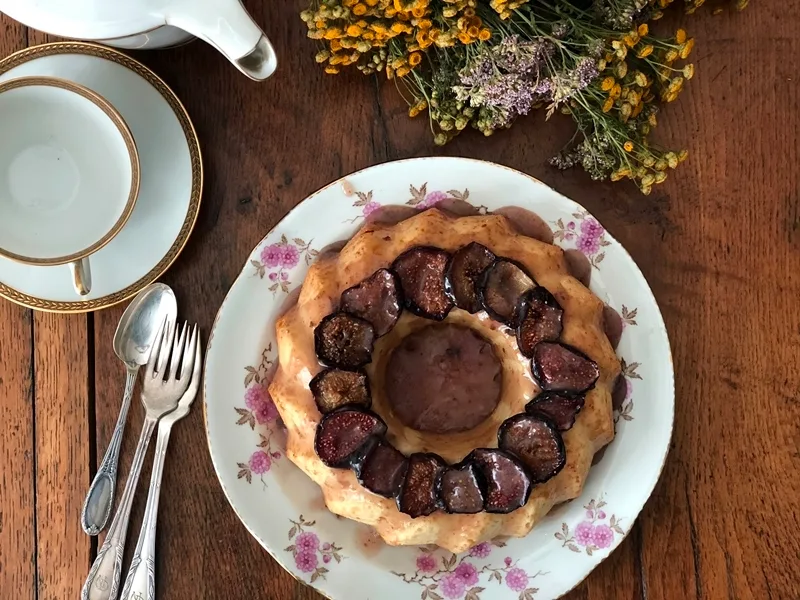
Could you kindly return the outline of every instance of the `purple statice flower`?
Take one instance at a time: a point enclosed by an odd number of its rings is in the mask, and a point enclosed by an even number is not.
[[[597,63],[593,58],[587,57],[583,57],[578,63],[572,74],[575,81],[576,91],[584,90],[599,74]]]

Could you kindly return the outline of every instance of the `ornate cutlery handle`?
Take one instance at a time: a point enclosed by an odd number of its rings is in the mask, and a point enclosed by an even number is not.
[[[83,529],[88,535],[95,536],[104,528],[108,520],[113,504],[115,492],[119,455],[123,433],[132,397],[138,369],[129,369],[127,373],[125,390],[117,422],[108,448],[93,480],[84,502],[81,517],[81,524]]]
[[[167,420],[161,422],[158,432],[149,492],[142,524],[134,555],[124,584],[121,600],[155,600],[155,548],[157,517],[162,477],[166,451],[173,422]]]
[[[81,593],[81,600],[115,600],[118,592],[124,546],[133,499],[148,445],[158,419],[145,417],[130,472],[116,513],[110,527],[106,538],[90,571]]]

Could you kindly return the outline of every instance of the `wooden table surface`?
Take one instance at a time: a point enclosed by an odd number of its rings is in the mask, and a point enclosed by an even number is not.
[[[530,117],[491,139],[469,132],[442,153],[490,159],[528,172],[587,207],[630,252],[651,284],[665,318],[672,344],[676,374],[676,417],[672,448],[659,484],[625,542],[568,597],[572,599],[796,599],[800,597],[800,194],[797,180],[800,151],[800,2],[756,0],[742,13],[714,17],[708,11],[665,19],[665,28],[681,22],[696,38],[696,76],[680,99],[660,116],[661,139],[689,148],[690,160],[647,198],[629,185],[592,183],[582,172],[559,172],[545,163],[570,135],[569,120]],[[252,83],[201,41],[173,50],[135,54],[169,83],[189,109],[203,146],[206,184],[200,218],[187,248],[163,279],[175,289],[184,317],[199,321],[206,335],[222,300],[253,246],[288,210],[317,188],[351,171],[392,159],[437,154],[424,120],[410,121],[393,87],[357,75],[323,76],[294,4],[252,1],[245,3],[272,38],[281,61],[280,71],[267,83]],[[125,374],[110,345],[123,306],[88,315],[39,314],[0,300],[0,598],[76,599],[98,545],[80,529],[79,516],[84,494],[111,436],[119,405]],[[287,575],[249,535],[227,503],[211,465],[199,407],[175,429],[165,471],[159,526],[157,586],[160,599],[311,599],[319,596]],[[0,54],[48,41],[44,35],[0,17]],[[122,483],[134,451],[142,410],[133,407],[122,450]],[[140,491],[135,504],[130,536],[135,539],[146,495]]]

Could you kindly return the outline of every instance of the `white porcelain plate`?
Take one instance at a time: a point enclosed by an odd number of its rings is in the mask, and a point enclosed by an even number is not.
[[[92,289],[89,295],[80,298],[74,290],[68,266],[30,266],[0,257],[0,296],[32,308],[60,312],[79,312],[105,308],[129,298],[154,281],[171,265],[186,244],[198,215],[203,182],[200,148],[194,128],[182,104],[165,83],[146,67],[122,53],[98,45],[78,42],[60,42],[32,47],[16,53],[0,61],[0,82],[23,76],[51,76],[69,80],[87,87],[104,98],[118,110],[132,132],[139,154],[141,175],[139,196],[130,218],[118,235],[91,257]]]
[[[641,272],[624,249],[582,207],[522,173],[490,163],[454,158],[428,158],[384,164],[358,172],[315,193],[291,212],[256,247],[220,309],[209,344],[205,378],[205,405],[208,439],[214,466],[230,503],[249,531],[290,573],[335,600],[382,600],[386,598],[493,600],[499,599],[544,600],[561,596],[585,578],[625,537],[654,487],[667,454],[673,422],[673,370],[667,333],[655,300]],[[302,284],[304,276],[318,249],[353,235],[367,214],[381,205],[406,204],[422,209],[454,196],[489,211],[512,203],[534,211],[551,225],[559,245],[584,251],[592,266],[591,289],[621,314],[625,326],[618,349],[627,383],[627,398],[615,414],[617,437],[591,471],[581,497],[555,509],[523,539],[498,539],[458,556],[433,547],[388,547],[365,526],[334,516],[325,509],[319,488],[285,457],[284,440],[275,408],[265,388],[276,354],[274,322],[289,293]]]

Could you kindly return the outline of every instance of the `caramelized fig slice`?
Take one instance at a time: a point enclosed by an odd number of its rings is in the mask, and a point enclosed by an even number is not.
[[[531,479],[522,463],[514,457],[500,449],[481,448],[473,450],[468,459],[474,462],[484,482],[485,488],[485,495],[484,511],[491,513],[509,513],[525,505],[531,493]]]
[[[384,268],[378,270],[360,283],[344,291],[341,296],[340,310],[360,317],[368,321],[373,325],[377,337],[384,335],[392,329],[397,321],[402,310],[402,300],[400,292],[400,285],[396,275],[390,270]]]
[[[519,321],[520,299],[525,292],[536,286],[536,282],[525,270],[521,265],[510,260],[501,258],[495,261],[484,273],[479,291],[480,302],[491,318],[515,328]]]
[[[356,474],[360,483],[371,492],[389,498],[395,497],[398,493],[408,466],[405,456],[387,441],[381,438],[376,440],[355,466]]]
[[[554,424],[541,415],[520,414],[506,420],[501,426],[498,432],[499,447],[518,457],[527,468],[533,483],[543,483],[551,478],[561,471],[566,463],[566,453],[562,438]]]
[[[474,463],[469,461],[465,461],[457,465],[451,466],[443,472],[440,480],[439,495],[442,504],[446,512],[456,514],[474,514],[482,511],[484,506],[484,496],[479,481],[476,467]]]
[[[446,467],[446,463],[438,455],[429,453],[414,453],[408,459],[408,468],[399,494],[397,498],[397,506],[400,511],[414,518],[430,515],[439,507],[437,494],[440,476]]]
[[[547,289],[541,286],[537,287],[525,293],[521,299],[519,308],[520,322],[516,332],[516,336],[520,353],[529,358],[533,356],[533,349],[539,341],[557,341],[562,331],[562,320],[563,310],[554,297]]]
[[[360,369],[353,371],[331,368],[322,371],[313,378],[309,385],[319,411],[324,414],[348,404],[358,405],[369,409],[371,405],[371,398],[368,379],[366,373]]]
[[[550,419],[560,432],[569,430],[574,424],[577,415],[583,407],[585,402],[585,396],[582,394],[574,396],[567,395],[559,392],[543,392],[526,405],[526,412],[533,414],[539,413]]]
[[[584,392],[592,388],[599,377],[599,370],[598,365],[579,351],[563,344],[551,342],[540,342],[534,348],[532,360],[532,375],[544,391],[560,391],[575,394]]]
[[[443,320],[454,306],[453,296],[445,277],[445,272],[449,258],[449,254],[443,250],[430,246],[419,246],[410,249],[397,257],[392,266],[392,270],[399,276],[403,293],[405,307],[418,316],[435,320]]]
[[[364,366],[371,361],[371,355],[375,338],[375,330],[369,322],[359,317],[342,312],[337,312],[324,318],[316,328],[314,334],[316,354],[320,361],[327,366],[345,369],[353,369]]]
[[[454,295],[458,307],[474,314],[483,309],[478,296],[478,289],[483,273],[494,261],[496,257],[488,248],[476,242],[472,242],[458,250],[451,258],[447,268],[446,276]]]
[[[355,406],[345,406],[323,416],[317,427],[315,438],[315,451],[323,463],[332,468],[345,468],[349,467],[366,445],[370,442],[371,438],[384,435],[387,429],[385,422],[378,416],[371,412]]]

